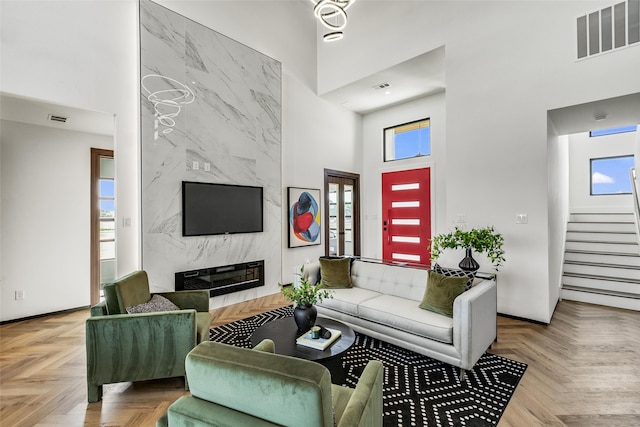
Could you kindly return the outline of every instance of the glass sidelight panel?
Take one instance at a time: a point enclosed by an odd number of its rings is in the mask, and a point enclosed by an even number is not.
[[[354,255],[353,246],[353,236],[352,229],[353,225],[352,218],[352,204],[353,186],[349,185],[344,185],[343,199],[344,201],[344,216],[343,220],[344,226],[344,250],[342,251],[342,255]]]
[[[340,252],[338,235],[339,233],[339,219],[338,198],[339,184],[330,183],[329,186],[328,200],[329,204],[329,249],[328,251],[330,256],[337,256]]]
[[[325,222],[326,226],[325,231],[325,255],[332,256],[360,256],[359,227],[359,175],[351,173],[325,169]]]

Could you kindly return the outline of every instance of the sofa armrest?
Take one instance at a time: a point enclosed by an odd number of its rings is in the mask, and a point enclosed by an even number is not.
[[[209,312],[209,290],[191,290],[189,291],[163,292],[158,294],[168,299],[182,309],[194,309],[199,312]]]
[[[368,362],[359,379],[355,389],[340,419],[337,424],[338,427],[349,426],[374,427],[381,427],[383,419],[383,365],[381,361],[373,360]]]
[[[153,313],[131,314],[123,314],[91,317],[86,320],[86,339],[87,381],[89,389],[89,402],[100,400],[101,385],[119,382],[144,380],[156,378],[165,378],[185,375],[184,362],[187,354],[196,344],[196,311],[186,310]]]
[[[496,338],[497,298],[497,286],[494,280],[487,280],[473,287],[456,298],[454,302],[453,313],[453,344],[460,354],[462,369],[471,369],[478,360]]]
[[[108,314],[108,311],[107,306],[105,301],[102,301],[95,305],[90,308],[90,313],[92,317],[95,316],[104,316]]]
[[[253,346],[253,350],[260,351],[268,353],[275,353],[275,343],[270,339],[263,339],[259,344],[254,347]]]

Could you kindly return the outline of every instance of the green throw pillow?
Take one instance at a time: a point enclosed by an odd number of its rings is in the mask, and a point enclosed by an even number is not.
[[[333,259],[327,258],[320,258],[321,286],[326,289],[351,288],[353,286],[351,281],[350,272],[351,258],[345,258]]]
[[[422,302],[418,307],[451,317],[453,316],[453,303],[456,297],[463,293],[467,284],[468,278],[464,277],[450,277],[439,274],[432,271],[428,271],[428,276],[427,285]]]

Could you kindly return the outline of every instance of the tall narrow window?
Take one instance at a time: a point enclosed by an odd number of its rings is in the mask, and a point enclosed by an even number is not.
[[[91,290],[91,304],[97,304],[102,296],[102,284],[115,280],[116,272],[116,224],[115,201],[115,164],[112,150],[107,150],[92,148],[91,153]]]
[[[384,129],[384,162],[389,161],[431,155],[430,118],[420,120]]]

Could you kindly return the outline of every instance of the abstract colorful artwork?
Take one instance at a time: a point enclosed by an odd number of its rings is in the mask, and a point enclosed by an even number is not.
[[[316,189],[308,189],[288,187],[289,245],[290,248],[314,245],[319,245],[321,242],[320,236],[321,226],[320,203],[320,190]]]

